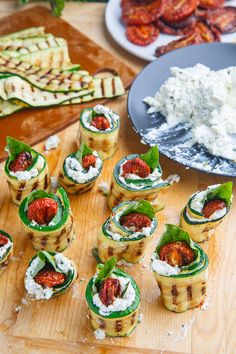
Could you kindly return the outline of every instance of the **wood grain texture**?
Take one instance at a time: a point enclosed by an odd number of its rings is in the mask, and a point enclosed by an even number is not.
[[[236,294],[235,221],[236,206],[220,226],[212,239],[202,246],[210,257],[208,290],[210,307],[205,311],[198,309],[181,314],[174,314],[164,309],[156,288],[156,284],[149,267],[149,259],[162,232],[165,222],[178,223],[181,209],[185,204],[192,193],[199,189],[204,189],[207,185],[225,182],[226,178],[204,174],[194,170],[188,170],[174,162],[162,157],[161,162],[165,176],[176,172],[181,178],[180,183],[167,190],[163,197],[166,204],[165,209],[157,215],[159,223],[153,242],[149,246],[143,263],[124,269],[134,276],[141,289],[143,320],[130,338],[108,338],[101,342],[95,340],[87,315],[84,294],[86,285],[94,271],[95,263],[90,250],[95,246],[99,229],[109,213],[105,198],[97,189],[97,185],[92,191],[80,196],[70,196],[72,210],[75,217],[75,226],[77,239],[65,253],[77,263],[79,270],[79,277],[73,290],[63,296],[45,303],[21,304],[24,297],[23,277],[29,260],[34,253],[31,244],[25,236],[21,228],[17,213],[17,207],[11,203],[3,172],[3,164],[0,165],[0,227],[13,235],[15,244],[15,259],[0,279],[0,348],[4,348],[4,353],[119,353],[150,353],[171,352],[211,354],[220,353],[234,354],[236,346],[235,328],[236,314],[235,298]],[[110,160],[106,161],[100,180],[110,181],[114,164],[126,154],[143,152],[148,148],[139,143],[139,138],[134,132],[127,117],[126,106],[126,96],[115,100],[109,105],[121,115],[121,127],[118,153]],[[67,4],[63,15],[68,21],[71,17],[79,26],[81,20],[83,30],[90,28],[96,41],[104,42],[112,50],[116,51],[111,42],[106,41],[101,25],[102,19],[95,14],[102,14],[104,4]],[[57,176],[65,156],[76,149],[75,140],[79,123],[75,123],[59,134],[61,143],[57,150],[51,151],[46,155],[52,176]],[[3,9],[13,10],[12,1],[5,1]],[[127,55],[126,61],[130,64],[137,62]],[[43,143],[34,147],[43,153]],[[15,312],[17,306],[21,306],[20,312]],[[79,9],[77,19],[74,9]],[[187,326],[186,336],[182,336]],[[124,55],[119,51],[119,55]],[[87,16],[86,20],[83,13]]]

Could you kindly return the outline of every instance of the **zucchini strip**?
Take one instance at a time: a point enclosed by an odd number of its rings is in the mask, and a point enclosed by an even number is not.
[[[3,117],[13,114],[13,113],[23,109],[24,108],[14,103],[0,99],[0,118]]]
[[[94,186],[102,170],[103,165],[100,156],[94,151],[89,148],[84,144],[82,144],[77,152],[72,154],[68,155],[64,161],[61,171],[59,175],[59,184],[65,189],[67,193],[73,194],[77,193],[80,194],[91,190]],[[95,166],[92,165],[85,169],[82,162],[83,158],[89,155],[95,158]]]
[[[180,224],[189,234],[192,239],[196,242],[202,242],[208,240],[214,233],[216,228],[223,220],[230,210],[232,205],[232,182],[227,182],[220,185],[216,185],[210,186],[204,191],[194,193],[189,200],[187,204],[183,210],[181,214],[180,220]],[[205,217],[202,212],[205,204],[215,200],[222,200],[225,204],[225,208],[217,210],[209,217]]]
[[[118,115],[108,108],[101,105],[98,105],[93,108],[88,108],[84,109],[81,113],[80,120],[80,126],[78,131],[77,142],[78,147],[82,143],[87,144],[90,148],[95,150],[99,153],[103,160],[110,158],[114,155],[117,149],[118,136],[120,124],[120,119]],[[91,124],[92,120],[95,116],[104,117],[108,121],[109,127],[104,130],[100,130],[95,127]],[[95,90],[93,94],[93,98],[95,98],[97,94],[95,84]]]
[[[167,223],[165,231],[161,238],[151,259],[151,266],[154,276],[161,291],[164,305],[168,310],[176,312],[183,312],[189,309],[203,305],[206,295],[206,284],[208,276],[208,258],[201,247],[192,241],[187,232],[177,226],[168,224]],[[170,265],[167,262],[160,259],[161,250],[167,246],[169,250],[173,249],[173,244],[177,244],[182,242],[194,255],[194,259],[191,263],[179,267]],[[176,254],[171,256],[167,254],[168,258],[173,257],[174,260],[178,259]]]
[[[13,257],[13,242],[12,238],[9,234],[2,230],[0,230],[0,241],[2,236],[8,240],[7,243],[1,246],[0,247],[0,275],[2,274],[7,267],[8,265],[11,261]]]
[[[171,185],[166,181],[162,180],[162,171],[161,167],[159,163],[159,155],[157,154],[153,155],[153,161],[155,164],[155,168],[150,171],[152,172],[147,178],[138,178],[137,176],[135,180],[128,178],[130,176],[122,176],[123,172],[123,166],[127,161],[132,160],[136,158],[140,158],[147,154],[151,154],[154,150],[158,151],[157,145],[149,150],[146,154],[142,155],[135,154],[126,156],[117,163],[114,168],[112,180],[110,190],[108,196],[108,205],[110,209],[111,209],[123,201],[138,200],[144,199],[150,202],[153,206],[156,211],[160,210],[164,207],[162,202],[158,198],[159,193],[163,190],[169,187]],[[149,167],[151,168],[151,162]]]
[[[107,336],[121,337],[122,336],[129,336],[135,329],[138,323],[138,318],[140,307],[140,292],[138,286],[132,277],[125,272],[117,268],[110,269],[110,264],[113,259],[110,259],[104,266],[99,264],[100,273],[97,272],[93,278],[89,282],[86,289],[86,299],[88,307],[89,316],[92,326],[95,330],[100,329],[104,331]],[[106,281],[111,278],[116,279],[115,281],[120,283],[120,294],[118,298],[114,297],[113,302],[110,306],[107,306],[102,303],[101,289]],[[122,302],[124,310],[119,310],[119,306],[117,306],[117,302]],[[103,296],[109,296],[109,294],[103,292]],[[108,288],[106,292],[110,292]],[[129,303],[125,305],[125,301]]]
[[[47,162],[44,156],[33,149],[29,146],[11,137],[7,137],[7,148],[9,155],[5,164],[5,172],[6,178],[9,188],[13,202],[18,205],[20,204],[22,200],[34,190],[37,189],[42,189],[49,192],[51,185],[51,180],[48,168]],[[32,164],[24,171],[18,172],[12,172],[9,168],[11,162],[15,160],[20,153],[25,151],[31,154],[32,158]]]
[[[40,251],[32,258],[30,262],[27,270],[25,276],[24,282],[27,295],[33,299],[38,300],[48,300],[55,297],[63,294],[67,292],[73,285],[77,278],[77,268],[74,262],[70,259],[61,254],[56,252],[52,252]],[[47,277],[51,278],[54,273],[54,277],[59,275],[60,278],[64,279],[64,282],[61,284],[53,286],[46,286],[42,284],[37,282],[40,274],[44,281],[47,280]],[[47,273],[47,272],[51,272],[51,275]]]
[[[20,39],[32,37],[41,36],[47,36],[47,34],[45,34],[45,29],[42,25],[41,27],[33,27],[29,28],[16,32],[4,35],[0,37],[1,41],[3,39],[16,39],[20,38]]]
[[[70,206],[70,203],[66,193],[63,188],[58,188],[57,192],[56,194],[50,193],[43,191],[38,190],[34,191],[23,200],[20,205],[19,210],[19,216],[24,230],[27,235],[32,242],[33,247],[37,250],[44,250],[52,252],[61,252],[68,248],[71,243],[75,238],[75,234],[73,226],[73,218]],[[58,212],[54,219],[47,225],[40,225],[33,221],[29,220],[27,213],[28,208],[31,202],[40,198],[51,198],[57,202],[58,208]]]
[[[98,237],[98,255],[102,262],[104,263],[114,255],[120,260],[122,259],[130,263],[138,263],[143,257],[147,247],[150,242],[157,227],[157,220],[155,216],[155,212],[150,203],[146,201],[142,201],[138,202],[134,201],[128,201],[120,204],[112,210],[112,214],[103,225]],[[151,220],[151,226],[144,228],[137,232],[129,230],[121,225],[121,216],[128,212],[130,213],[134,212],[149,216]]]

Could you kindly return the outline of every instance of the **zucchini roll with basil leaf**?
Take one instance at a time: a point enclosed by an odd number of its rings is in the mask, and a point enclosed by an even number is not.
[[[89,282],[86,289],[86,299],[89,310],[89,316],[96,335],[96,331],[102,331],[104,335],[111,336],[129,336],[133,331],[137,325],[140,305],[140,292],[138,286],[132,277],[125,272],[115,267],[116,263],[116,258],[112,257],[105,265],[99,264],[97,272]]]
[[[62,254],[54,252],[40,251],[31,259],[25,275],[24,284],[25,282],[25,288],[29,296],[37,300],[47,300],[56,296],[61,295],[69,290],[74,283],[77,277],[77,270],[76,266],[73,261],[66,257]]]
[[[118,136],[120,124],[120,118],[117,114],[107,107],[101,105],[97,105],[93,108],[87,108],[82,111],[80,118],[80,127],[78,132],[78,136],[77,140],[79,145],[83,143],[87,144],[90,148],[97,151],[100,155],[103,160],[111,157],[115,154],[117,147]]]
[[[124,202],[115,207],[111,215],[103,225],[98,238],[98,256],[104,264],[112,255],[116,256],[118,260],[122,259],[131,263],[137,263],[144,255],[147,246],[150,241],[157,226],[157,220],[155,216],[155,211],[149,202],[144,200],[138,201],[132,201]]]
[[[15,204],[19,205],[22,200],[34,190],[41,189],[46,191],[50,191],[51,182],[47,162],[44,156],[27,145],[22,142],[15,139],[11,137],[7,137],[7,142],[6,151],[8,151],[8,157],[5,164],[5,172],[7,180],[8,185],[11,193],[12,199]]]
[[[91,189],[95,184],[96,180],[100,174],[102,169],[103,164],[101,159],[97,152],[92,150],[85,144],[81,144],[80,149],[75,153],[73,153],[67,156],[63,164],[62,170],[59,175],[59,182],[62,187],[69,193],[75,194],[76,193],[82,193],[87,191]]]
[[[170,186],[170,183],[162,180],[162,170],[159,161],[159,154],[158,147],[154,145],[147,153],[139,155],[137,154],[129,155],[119,161],[114,168],[112,181],[108,198],[108,205],[110,209],[124,201],[145,199],[152,203],[156,211],[163,208],[163,204],[157,198],[160,191]]]
[[[2,230],[0,230],[0,275],[6,268],[12,259],[13,255],[13,242],[12,238],[9,234]]]
[[[212,234],[214,234],[215,229],[223,220],[231,208],[233,195],[232,194],[232,182],[230,181],[223,184],[209,186],[207,189],[193,194],[185,207],[182,212],[180,220],[181,227],[183,227],[189,234],[192,239],[197,242],[202,242],[210,238]]]
[[[164,232],[151,259],[151,266],[154,276],[161,291],[164,305],[168,310],[176,312],[183,312],[189,309],[202,305],[206,296],[206,283],[208,275],[208,257],[197,243],[193,242],[186,231],[175,225],[167,224]]]
[[[73,220],[69,200],[67,194],[63,188],[58,188],[57,193],[55,194],[42,191],[34,191],[21,202],[19,209],[19,214],[21,222],[25,231],[32,243],[33,247],[37,250],[42,251],[42,250],[51,251],[62,252],[68,247],[75,237],[75,234],[73,226]]]

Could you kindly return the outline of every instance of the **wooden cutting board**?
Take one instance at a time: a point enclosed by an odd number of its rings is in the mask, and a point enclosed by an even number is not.
[[[106,68],[110,68],[116,70],[122,78],[126,90],[131,83],[135,75],[133,70],[110,53],[98,45],[62,19],[52,16],[49,10],[40,6],[35,7],[22,11],[13,14],[0,20],[0,35],[18,31],[29,27],[44,26],[47,32],[51,33],[56,36],[66,39],[68,43],[70,56],[72,63],[79,63],[83,69],[87,70],[92,74],[99,69]],[[108,100],[100,100],[78,105],[73,105],[64,107],[32,109],[15,113],[15,114],[0,119],[0,162],[6,156],[4,152],[5,142],[5,137],[9,135],[13,136],[32,145],[61,130],[79,119],[80,112],[85,107],[92,106],[97,103],[103,103]]]

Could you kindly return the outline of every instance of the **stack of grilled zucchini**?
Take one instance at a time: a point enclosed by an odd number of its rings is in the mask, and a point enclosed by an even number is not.
[[[52,35],[45,32],[43,27],[35,27],[0,37],[0,117],[6,116],[23,109],[35,107],[44,107],[73,104],[90,101],[94,99],[115,97],[124,94],[124,88],[119,75],[113,72],[100,72],[98,76],[92,76],[86,70],[82,70],[79,64],[72,64],[70,60],[67,43],[63,38],[57,38]]]

